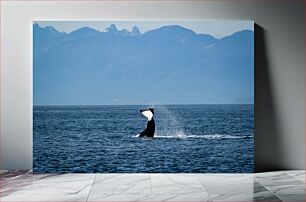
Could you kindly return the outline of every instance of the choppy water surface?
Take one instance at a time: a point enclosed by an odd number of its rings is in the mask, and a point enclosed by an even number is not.
[[[149,106],[141,106],[132,105],[128,106],[34,106],[33,136],[34,144],[33,154],[34,158],[33,172],[86,172],[137,173],[141,172],[160,173],[174,173],[187,172],[191,173],[222,172],[234,173],[239,172],[253,172],[254,143],[254,105],[178,105],[154,106],[155,110],[156,134],[154,139],[147,139],[137,138],[136,134],[146,128],[146,119],[140,115],[139,110]]]

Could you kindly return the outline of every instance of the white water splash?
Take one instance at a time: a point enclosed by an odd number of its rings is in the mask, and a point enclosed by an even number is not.
[[[164,138],[183,139],[192,138],[197,139],[195,138],[202,139],[246,139],[254,137],[251,135],[246,135],[240,136],[224,134],[219,134],[201,135],[187,135],[183,133],[177,133],[179,134],[169,135],[155,135],[154,138]],[[132,137],[138,137],[138,135],[134,136]]]
[[[184,138],[185,134],[184,130],[183,125],[179,120],[179,118],[174,112],[169,110],[166,106],[165,106],[160,105],[156,107],[156,118],[155,120],[156,124],[156,128],[155,137],[178,138]]]

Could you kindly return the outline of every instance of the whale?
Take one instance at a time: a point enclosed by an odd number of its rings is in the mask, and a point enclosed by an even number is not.
[[[154,137],[155,129],[155,122],[153,117],[154,115],[154,109],[152,108],[147,108],[149,109],[144,109],[140,110],[140,112],[143,116],[147,118],[147,125],[146,129],[139,133],[138,137],[147,137],[152,138]]]

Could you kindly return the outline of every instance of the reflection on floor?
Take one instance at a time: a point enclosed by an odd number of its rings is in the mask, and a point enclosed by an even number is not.
[[[257,201],[283,201],[300,202],[305,201],[305,171],[301,170],[294,170],[292,171],[283,171],[252,174],[60,174],[44,174],[34,175],[29,171],[1,171],[0,196],[0,201],[85,201],[147,201],[193,201]]]

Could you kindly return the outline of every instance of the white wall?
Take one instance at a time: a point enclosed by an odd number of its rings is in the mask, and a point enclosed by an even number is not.
[[[38,2],[32,1],[0,1],[1,5],[1,145],[1,169],[32,169],[32,20],[203,20],[252,20],[259,25],[255,34],[256,47],[255,54],[255,75],[256,79],[255,90],[255,157],[257,170],[278,169],[305,169],[305,87],[304,83],[305,77],[305,50],[304,5],[303,1],[253,1],[220,0],[216,1],[112,1],[83,1],[68,2],[42,1]]]

